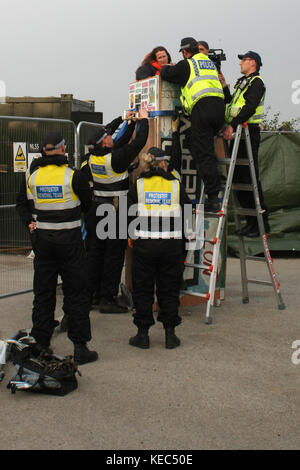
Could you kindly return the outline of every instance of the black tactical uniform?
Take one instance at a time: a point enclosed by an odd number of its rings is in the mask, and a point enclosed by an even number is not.
[[[128,144],[135,127],[135,123],[131,123],[126,131],[112,148],[102,147],[95,143],[104,135],[105,130],[97,131],[91,142],[95,147],[85,157],[81,169],[87,176],[89,180],[93,185],[93,204],[87,219],[87,237],[88,277],[90,296],[94,298],[94,303],[100,303],[100,313],[127,313],[128,309],[117,304],[116,297],[118,293],[124,261],[125,251],[127,244],[127,234],[125,226],[125,234],[121,235],[122,227],[119,227],[119,198],[122,196],[126,197],[129,186],[129,176],[127,171],[129,166],[145,145],[148,137],[148,119],[142,119],[137,124],[138,128],[135,139]],[[97,228],[107,214],[96,215],[97,209],[103,208],[105,204],[116,209],[116,229],[114,237],[109,236],[105,239],[100,239],[97,233]],[[122,121],[121,117],[113,121],[110,125],[106,126],[107,133],[112,134]]]
[[[149,348],[148,328],[154,324],[153,310],[155,283],[159,310],[157,320],[163,323],[166,333],[166,347],[172,348],[179,345],[179,340],[174,334],[174,328],[181,323],[181,318],[178,313],[180,284],[181,284],[184,259],[184,238],[182,220],[183,213],[182,209],[184,204],[190,204],[190,201],[179,181],[170,173],[160,168],[150,170],[142,174],[135,184],[130,189],[128,195],[128,207],[140,203],[145,207],[153,202],[152,209],[156,207],[165,208],[176,200],[178,201],[177,213],[172,214],[169,220],[170,224],[164,228],[164,215],[142,218],[143,211],[139,208],[139,217],[142,222],[133,235],[129,232],[129,236],[135,236],[133,243],[133,263],[132,267],[133,279],[133,299],[136,311],[133,316],[135,325],[139,328],[137,336],[130,339],[130,345],[145,348]],[[159,202],[158,197],[162,198]]]
[[[247,76],[248,85],[244,94],[245,104],[241,109],[238,115],[231,120],[230,124],[235,131],[238,125],[248,121],[251,116],[253,116],[257,107],[263,98],[266,90],[263,82],[259,77],[259,72],[254,72]],[[252,152],[256,175],[260,204],[263,210],[263,217],[266,233],[270,231],[268,220],[268,211],[264,199],[261,183],[259,177],[259,169],[258,154],[260,142],[260,128],[258,123],[248,123],[248,128],[250,136]],[[242,228],[240,233],[251,238],[259,236],[257,218],[253,216],[246,216],[246,226]],[[238,183],[251,184],[250,170],[248,166],[237,165],[234,172],[233,181]],[[240,203],[243,208],[248,208],[255,209],[255,203],[253,193],[249,191],[237,191],[237,196]],[[243,137],[240,141],[238,153],[238,159],[248,158],[246,145],[246,141]],[[231,103],[234,95],[231,95],[228,86],[224,87],[225,104]],[[240,83],[246,81],[243,75],[236,83],[235,88],[239,87]],[[233,148],[233,140],[230,146],[231,152]]]
[[[62,277],[64,298],[63,309],[68,318],[68,337],[75,345],[74,356],[78,363],[90,362],[98,357],[96,352],[88,351],[86,344],[91,338],[91,333],[89,315],[89,299],[87,285],[87,273],[86,258],[81,233],[81,213],[89,210],[91,203],[91,191],[86,177],[79,171],[69,167],[67,157],[61,153],[55,154],[55,149],[61,149],[64,144],[63,138],[57,133],[49,133],[45,139],[44,148],[49,149],[44,156],[33,161],[30,171],[22,185],[16,204],[17,210],[25,225],[29,226],[32,222],[36,223],[36,228],[32,233],[32,239],[34,254],[34,297],[32,317],[33,323],[31,334],[42,349],[49,346],[55,324],[54,319],[54,314],[56,303],[56,292],[58,275]]]
[[[214,142],[214,137],[221,128],[224,122],[224,101],[221,97],[215,96],[204,96],[196,102],[192,110],[190,119],[191,121],[191,151],[194,162],[200,176],[204,183],[206,193],[210,203],[207,207],[208,210],[213,209],[214,211],[219,208],[218,199],[218,194],[221,188],[217,165]],[[188,60],[186,59],[180,61],[174,66],[167,65],[162,68],[161,73],[162,79],[180,85],[182,89],[188,82],[190,75],[190,66]],[[182,42],[188,39],[193,43],[193,38],[186,38]],[[196,189],[199,196],[200,187]]]

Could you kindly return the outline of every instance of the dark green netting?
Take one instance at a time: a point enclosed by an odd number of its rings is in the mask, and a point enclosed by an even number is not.
[[[300,251],[300,134],[295,132],[278,133],[272,132],[262,132],[261,137],[261,143],[259,153],[259,164],[260,178],[263,189],[265,201],[269,211],[269,220],[271,228],[271,232],[268,236],[268,246],[271,251]],[[228,231],[228,253],[238,255],[238,238],[234,233],[235,227],[232,214],[230,211]],[[244,237],[247,253],[252,255],[262,253],[262,242],[258,239],[251,240],[251,239]]]

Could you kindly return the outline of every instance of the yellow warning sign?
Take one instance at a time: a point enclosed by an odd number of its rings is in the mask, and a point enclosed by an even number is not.
[[[27,151],[26,148],[27,148],[26,143],[18,142],[14,142],[13,145],[13,150],[14,168],[14,172],[26,172]]]
[[[22,162],[26,161],[26,157],[25,156],[22,148],[20,144],[19,146],[16,157],[16,161],[24,161]]]

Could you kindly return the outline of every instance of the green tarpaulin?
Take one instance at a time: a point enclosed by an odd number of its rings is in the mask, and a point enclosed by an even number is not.
[[[270,251],[300,251],[300,133],[294,132],[284,132],[280,133],[270,132],[261,132],[261,143],[259,153],[259,162],[260,178],[263,189],[265,201],[269,211],[269,220],[271,228],[271,232],[268,236],[268,244]],[[238,237],[234,235],[235,227],[232,214],[229,219],[228,234],[228,253],[238,255]],[[260,239],[251,239],[244,237],[247,253],[252,255],[262,253],[262,244]]]

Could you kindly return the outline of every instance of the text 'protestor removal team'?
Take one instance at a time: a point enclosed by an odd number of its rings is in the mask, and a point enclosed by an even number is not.
[[[129,339],[129,345],[146,349],[150,347],[149,328],[154,324],[153,307],[156,292],[159,310],[157,320],[162,322],[165,332],[165,348],[172,349],[181,344],[174,330],[181,322],[178,309],[181,282],[183,277],[186,240],[187,213],[191,215],[192,204],[185,192],[179,173],[180,166],[174,164],[176,157],[154,147],[141,154],[148,140],[148,112],[142,108],[137,117],[128,110],[125,123],[120,117],[95,132],[89,143],[89,151],[82,159],[81,169],[74,169],[69,165],[66,155],[66,142],[58,132],[47,133],[42,146],[42,156],[34,160],[27,172],[17,199],[17,211],[30,232],[34,256],[34,294],[31,335],[36,341],[36,356],[49,348],[55,325],[56,288],[58,275],[62,278],[64,323],[69,338],[74,344],[74,361],[79,364],[95,361],[99,353],[88,350],[87,343],[91,340],[90,309],[97,305],[101,314],[119,314],[128,312],[128,308],[119,304],[117,299],[128,240],[132,249],[132,295],[134,307],[133,320],[138,329],[137,334]],[[270,231],[258,171],[258,153],[265,87],[259,72],[262,63],[259,54],[251,51],[239,56],[242,76],[237,82],[232,95],[222,73],[208,56],[209,48],[206,42],[189,37],[181,40],[180,49],[183,59],[174,65],[166,48],[156,47],[146,58],[136,73],[137,80],[160,74],[162,79],[180,85],[182,106],[191,123],[191,152],[199,177],[203,181],[206,197],[204,211],[218,212],[220,208],[218,194],[221,189],[215,152],[214,137],[222,128],[224,138],[231,141],[238,124],[248,122],[266,232]],[[259,235],[256,217],[248,217],[240,233],[244,236],[255,237]],[[236,167],[234,178],[235,182],[250,183],[249,167]],[[253,195],[242,191],[237,194],[242,207],[255,208]],[[241,141],[238,158],[247,158],[245,143]],[[81,227],[84,219],[87,236],[83,242]],[[122,132],[117,131],[122,123]]]

